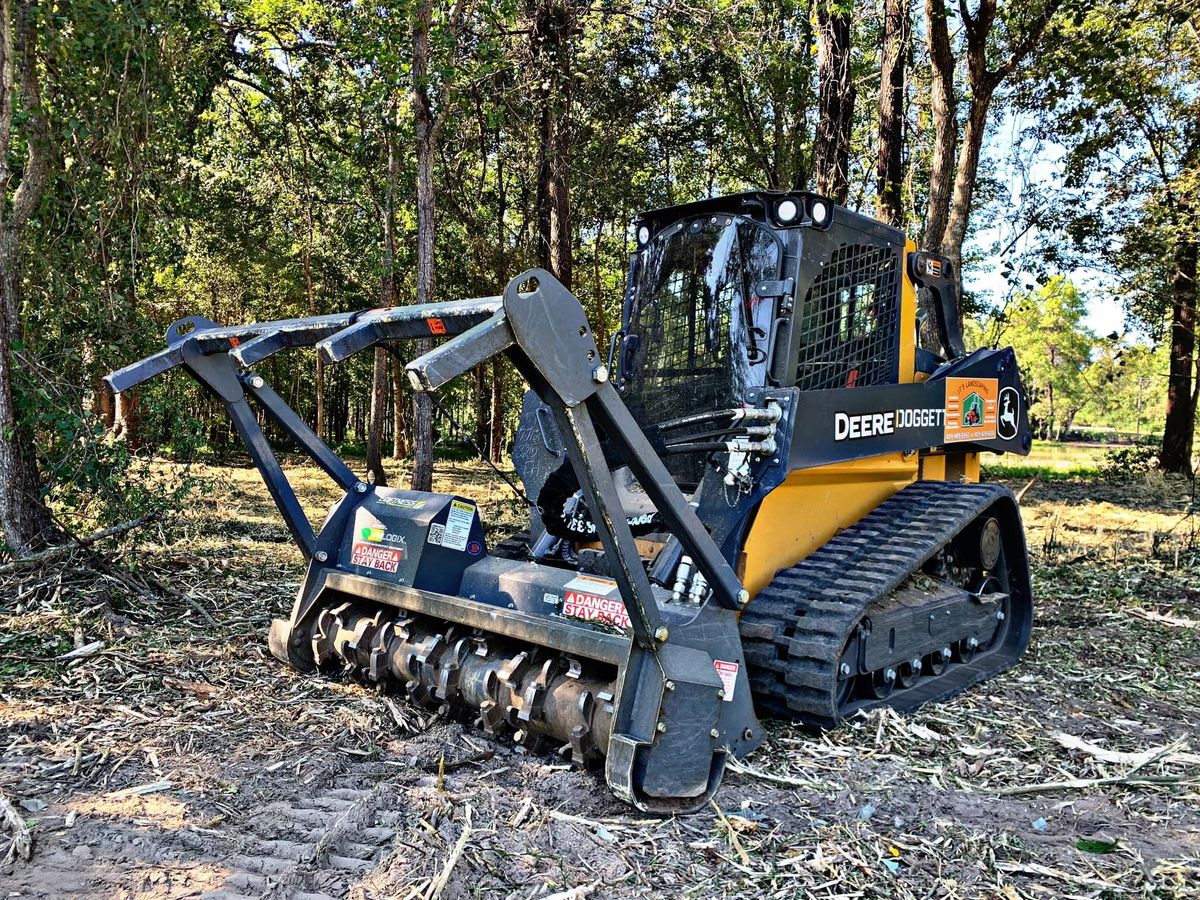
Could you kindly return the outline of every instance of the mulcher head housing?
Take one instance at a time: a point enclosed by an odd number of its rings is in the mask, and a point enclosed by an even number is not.
[[[664,814],[699,808],[717,789],[728,755],[745,756],[764,739],[755,709],[823,726],[881,702],[906,707],[954,692],[1015,662],[1029,638],[1031,603],[1019,514],[1010,494],[976,486],[980,450],[1029,452],[1025,399],[1012,350],[963,351],[954,277],[947,261],[917,251],[899,232],[808,194],[748,193],[648,213],[638,220],[622,326],[603,355],[579,301],[545,270],[525,271],[497,297],[225,327],[194,316],[170,326],[166,349],[107,377],[116,392],[180,365],[223,403],[309,566],[290,616],[270,628],[271,652],[301,670],[346,674],[388,686],[536,749],[557,749],[576,763],[601,762],[613,792],[643,810]],[[290,348],[314,347],[331,363],[380,345],[433,336],[443,341],[405,366],[414,390],[431,392],[503,352],[529,385],[512,455],[533,503],[529,531],[490,546],[477,504],[467,497],[377,487],[361,480],[253,370],[255,363]],[[259,424],[256,405],[346,492],[317,530],[308,522]],[[918,289],[926,296],[924,329],[935,347],[918,347]]]

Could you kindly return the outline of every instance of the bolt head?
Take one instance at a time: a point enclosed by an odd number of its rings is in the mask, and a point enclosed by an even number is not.
[[[842,663],[839,668],[840,674],[843,676],[849,676],[851,673],[851,666],[847,663]]]
[[[316,552],[315,557],[318,562],[326,562],[328,559],[328,553],[322,550]]]
[[[354,489],[357,493],[365,493],[369,487],[365,483],[360,481],[355,484]]]
[[[943,659],[949,659],[952,654],[951,647],[944,647],[940,652]]]
[[[919,658],[914,658],[911,662],[911,666],[914,671],[920,672],[923,667],[923,661]]]
[[[251,381],[254,388],[259,389],[263,388],[265,385],[264,379],[260,376],[254,376]]]
[[[892,668],[887,668],[884,673],[884,678],[886,682],[891,682],[896,680],[896,671]]]
[[[714,738],[719,738],[721,732],[716,728],[710,729],[710,736]]]
[[[657,731],[660,733],[665,733],[667,730],[667,725],[663,722],[659,722],[657,725]]]
[[[669,635],[669,629],[665,626],[659,626],[655,631],[653,636],[655,640],[661,643],[665,643],[668,639]]]
[[[607,382],[609,378],[609,371],[607,366],[602,364],[595,367],[592,371],[592,375],[593,381],[599,384],[602,384]]]
[[[746,728],[743,733],[743,738],[748,741],[752,739],[754,735],[752,729]]]
[[[741,589],[737,595],[737,600],[740,605],[745,605],[749,603],[750,599],[750,593],[745,589]]]
[[[665,689],[668,691],[674,691],[676,688],[676,684],[671,680],[667,680],[664,685]]]
[[[1006,616],[1003,610],[997,610],[996,617],[997,621],[1005,621]]]
[[[717,694],[718,699],[724,700],[726,695],[724,689],[718,689]]]
[[[979,643],[976,637],[970,637],[967,642],[967,646],[971,649],[977,649]]]

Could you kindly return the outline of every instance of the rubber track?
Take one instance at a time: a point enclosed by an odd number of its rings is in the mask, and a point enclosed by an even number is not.
[[[846,711],[836,709],[838,667],[844,647],[860,620],[877,601],[884,600],[978,515],[997,501],[1013,495],[1004,486],[928,481],[910,484],[797,564],[779,572],[742,615],[740,628],[752,691],[759,713],[796,719],[807,725],[823,728],[834,727]],[[947,697],[1005,668],[1016,660],[991,659],[990,652],[980,654],[957,677],[938,683],[941,676],[922,677],[918,684],[885,700],[855,704],[854,709],[886,704],[906,708]]]

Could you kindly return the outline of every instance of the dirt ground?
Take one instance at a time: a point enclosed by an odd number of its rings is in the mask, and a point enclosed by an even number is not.
[[[1200,897],[1200,546],[1186,482],[1038,483],[1023,502],[1039,605],[1032,647],[1021,666],[959,698],[905,718],[880,712],[818,737],[772,722],[767,745],[727,774],[713,807],[685,818],[644,819],[611,797],[598,774],[573,770],[551,757],[534,756],[366,687],[301,676],[271,659],[264,640],[268,620],[288,609],[302,569],[253,469],[230,467],[203,471],[211,483],[183,516],[143,529],[138,550],[104,548],[121,566],[137,559],[138,579],[123,577],[121,567],[79,557],[35,571],[0,574],[0,792],[32,829],[32,857],[3,858],[13,833],[0,825],[0,897],[520,898],[691,897]],[[519,511],[470,464],[439,468],[439,487],[479,497],[500,534]],[[334,495],[315,470],[292,467],[303,501],[318,518]]]

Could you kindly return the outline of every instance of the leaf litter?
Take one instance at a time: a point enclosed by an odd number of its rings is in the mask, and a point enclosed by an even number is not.
[[[730,760],[724,784],[709,808],[689,817],[649,819],[609,797],[599,773],[576,771],[364,686],[302,676],[278,664],[265,649],[266,624],[289,608],[302,568],[252,469],[232,465],[206,473],[226,486],[183,515],[156,524],[155,542],[127,558],[123,536],[54,556],[44,564],[0,569],[0,884],[16,897],[195,897],[209,891],[249,897],[443,897],[594,898],[675,894],[685,897],[1200,897],[1200,633],[1200,556],[1193,523],[1180,524],[1186,493],[1167,484],[1046,483],[1029,492],[1024,507],[1038,602],[1034,639],[1022,665],[958,698],[903,717],[885,709],[817,736],[780,721],[768,723],[769,742],[748,760]],[[520,509],[479,465],[439,465],[436,487],[477,497],[495,542],[515,530]],[[335,497],[312,467],[288,465],[305,506],[317,517]]]

